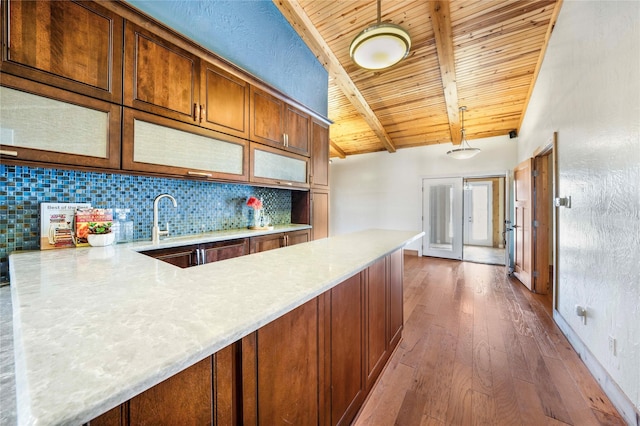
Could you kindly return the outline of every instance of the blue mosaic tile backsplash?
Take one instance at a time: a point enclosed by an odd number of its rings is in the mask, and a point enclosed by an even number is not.
[[[128,220],[134,221],[134,240],[150,240],[153,217],[153,200],[160,193],[169,193],[177,199],[178,207],[174,208],[170,200],[160,200],[159,205],[159,223],[162,230],[169,222],[172,236],[180,236],[212,231],[243,228],[247,227],[250,218],[249,209],[246,205],[247,197],[254,196],[263,200],[264,212],[274,225],[291,223],[291,191],[245,185],[118,174],[63,170],[22,166],[0,165],[0,282],[8,282],[8,254],[13,251],[39,249],[40,202],[86,202],[97,208],[131,208]]]

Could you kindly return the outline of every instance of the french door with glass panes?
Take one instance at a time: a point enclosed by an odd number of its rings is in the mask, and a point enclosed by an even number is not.
[[[463,177],[445,178],[423,179],[423,229],[425,233],[423,240],[423,255],[461,260],[463,243],[462,220],[462,193]]]

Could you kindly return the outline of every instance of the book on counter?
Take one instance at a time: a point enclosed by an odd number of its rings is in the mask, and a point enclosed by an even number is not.
[[[102,234],[111,232],[111,227],[113,223],[113,216],[112,209],[90,208],[77,208],[75,216],[76,239],[75,243],[76,247],[88,246],[88,234]]]
[[[90,208],[90,203],[40,203],[40,249],[43,250],[74,247],[76,246],[75,220],[74,220],[76,209],[81,208]]]

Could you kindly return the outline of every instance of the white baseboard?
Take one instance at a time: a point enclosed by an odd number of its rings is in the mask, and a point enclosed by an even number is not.
[[[588,369],[597,381],[607,396],[623,418],[630,426],[640,426],[640,413],[636,410],[634,405],[619,387],[608,373],[574,331],[558,311],[553,309],[553,317],[555,322],[566,337]]]

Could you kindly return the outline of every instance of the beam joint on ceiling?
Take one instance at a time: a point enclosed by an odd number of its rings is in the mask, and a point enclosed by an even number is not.
[[[298,0],[272,0],[275,5],[318,59],[358,112],[377,136],[381,143],[388,152],[396,152],[396,147],[379,120],[344,68],[303,9]]]
[[[332,149],[336,152],[339,158],[344,159],[346,158],[346,154],[334,141],[330,140],[330,145]]]
[[[436,47],[448,117],[451,140],[453,145],[459,145],[461,141],[458,92],[456,79],[455,62],[453,47],[453,37],[450,13],[449,1],[428,1],[429,11],[433,28]]]

